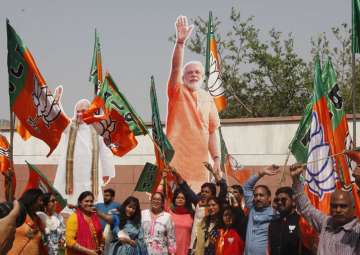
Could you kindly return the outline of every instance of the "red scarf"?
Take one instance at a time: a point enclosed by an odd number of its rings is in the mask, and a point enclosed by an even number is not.
[[[182,207],[178,206],[171,206],[171,209],[174,214],[190,214],[189,210],[185,207],[181,206]]]
[[[92,250],[96,250],[99,248],[101,240],[102,240],[102,227],[98,218],[96,214],[94,212],[91,216],[90,220],[86,220],[82,212],[78,209],[77,208],[76,212],[78,224],[77,237],[77,243],[84,247],[85,247]],[[79,253],[75,253],[79,255],[81,254]]]

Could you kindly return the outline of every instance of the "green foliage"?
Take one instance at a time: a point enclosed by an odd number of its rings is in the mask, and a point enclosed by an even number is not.
[[[339,86],[341,93],[345,103],[345,111],[348,113],[352,113],[352,95],[351,91],[352,81],[352,64],[351,41],[351,29],[349,25],[344,23],[337,27],[332,27],[330,36],[334,39],[332,44],[330,44],[328,37],[326,33],[322,33],[315,38],[317,39],[312,39],[311,42],[312,48],[311,52],[312,56],[319,55],[323,64],[328,55],[332,58],[333,65],[337,75],[337,82]],[[356,60],[356,66],[355,70],[357,79],[356,83],[358,87],[360,75],[360,67],[359,62],[360,61]],[[360,104],[357,102],[356,108],[356,112],[360,112]],[[356,90],[356,98],[359,98],[360,92],[358,88]],[[309,65],[313,65],[310,62]]]
[[[260,31],[254,24],[254,17],[252,16],[244,19],[236,8],[232,8],[230,16],[231,28],[228,32],[218,28],[221,22],[218,18],[214,17],[214,23],[219,51],[221,56],[222,76],[229,104],[228,108],[220,114],[222,118],[277,116],[302,115],[307,104],[311,98],[313,83],[313,61],[307,62],[294,51],[294,38],[292,33],[285,35],[274,28],[267,32],[267,39],[260,36]],[[311,54],[313,58],[317,53],[324,61],[329,54],[333,59],[334,65],[337,71],[339,84],[345,100],[347,112],[351,112],[350,88],[351,84],[351,31],[345,23],[338,28],[332,28],[332,34],[335,38],[337,46],[331,46],[325,33],[320,34],[317,38],[311,40]],[[207,25],[207,18],[197,17],[192,20],[195,26],[193,34],[187,44],[188,49],[205,57]],[[170,40],[174,40],[173,36]]]

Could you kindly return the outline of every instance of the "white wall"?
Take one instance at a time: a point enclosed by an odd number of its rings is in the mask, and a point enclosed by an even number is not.
[[[230,153],[243,165],[268,165],[273,163],[280,165],[284,164],[288,150],[287,148],[298,126],[298,122],[289,120],[289,118],[276,118],[276,121],[272,121],[267,118],[265,122],[258,119],[255,121],[233,121],[224,123],[222,128],[224,138]],[[57,164],[59,157],[63,152],[66,147],[63,140],[61,142],[58,147],[48,159],[45,155],[50,151],[45,143],[33,137],[25,142],[15,133],[14,146],[14,158],[15,164],[24,164],[25,159],[34,164]],[[154,162],[154,152],[151,138],[142,136],[138,138],[138,146],[133,150],[122,158],[114,157],[115,163],[119,165],[142,165],[147,161]],[[357,127],[358,133],[357,137],[358,145],[360,142],[359,137],[360,129],[360,121],[357,121]],[[289,164],[294,163],[294,159],[291,155]],[[352,135],[352,123],[349,122],[350,132]],[[2,131],[5,136],[9,137],[9,133]]]

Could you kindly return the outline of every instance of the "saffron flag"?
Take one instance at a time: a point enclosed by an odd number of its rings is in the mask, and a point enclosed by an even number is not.
[[[352,0],[352,52],[353,54],[358,53],[360,53],[360,0]]]
[[[92,124],[97,131],[103,138],[105,143],[113,153],[115,155],[122,156],[137,146],[137,141],[135,136],[147,133],[144,123],[133,109],[124,96],[118,89],[110,74],[106,74],[106,76],[97,95],[91,104],[88,110],[84,114],[83,120],[88,124]],[[95,115],[101,108],[104,113],[99,115]]]
[[[359,201],[356,192],[350,179],[351,175],[351,161],[343,155],[336,156],[335,158],[329,156],[351,148],[351,138],[349,134],[345,113],[343,109],[343,103],[336,80],[335,72],[329,58],[325,65],[322,74],[319,57],[315,58],[314,83],[314,90],[311,103],[307,106],[304,116],[292,141],[289,147],[297,161],[303,163],[317,161],[307,165],[305,176],[305,190],[312,204],[318,209],[328,215],[330,208],[330,195],[336,189],[342,188],[353,192],[356,202],[357,213],[359,210]],[[306,223],[302,219],[302,229],[308,248],[313,240],[314,233]],[[322,158],[327,158],[323,160],[315,161]]]
[[[102,79],[102,62],[101,53],[100,40],[99,35],[96,29],[95,30],[95,38],[93,54],[92,62],[91,66],[90,71],[89,81],[93,83],[94,85],[94,89],[95,95],[97,94],[99,87],[103,80]]]
[[[27,130],[26,129],[22,123],[16,118],[15,122],[16,124],[16,130],[17,132],[24,141],[27,141],[31,136],[30,132]]]
[[[155,184],[153,191],[157,188],[161,181],[162,177],[162,172],[166,166],[168,166],[171,161],[173,157],[175,152],[170,142],[163,131],[158,105],[156,90],[154,79],[153,75],[151,78],[150,97],[152,112],[152,133],[155,144],[155,152],[158,169]],[[174,186],[175,186],[175,178],[172,173],[168,173],[163,181],[163,191],[168,199],[171,199]]]
[[[5,136],[4,136],[0,134],[0,172],[2,173],[6,173],[10,168],[10,146]]]
[[[54,99],[43,77],[38,69],[34,60],[30,52],[7,20],[8,63],[9,83],[9,91],[11,111],[13,111],[24,127],[29,131],[31,135],[43,140],[50,148],[48,156],[52,153],[60,141],[62,133],[69,123],[69,119],[66,117],[58,103]]]
[[[318,58],[315,67],[315,71],[314,94],[311,102],[306,108],[305,113],[294,138],[289,147],[298,162],[304,163],[352,149],[352,140],[349,131],[343,104],[343,100],[339,92],[340,91],[336,81],[336,75],[329,57],[321,73],[320,64]],[[307,178],[306,182],[310,191],[309,195],[312,197],[312,202],[321,207],[324,212],[329,212],[329,196],[327,194],[335,189],[335,187],[353,191],[355,198],[357,196],[351,180],[352,170],[351,160],[344,155],[338,155],[333,158],[308,165]],[[318,143],[324,144],[324,146],[317,146]],[[323,183],[323,179],[328,180]],[[359,204],[356,209],[359,210]]]
[[[221,75],[220,57],[218,53],[217,44],[215,39],[213,22],[212,19],[212,13],[210,10],[209,14],[208,27],[207,38],[206,61],[205,69],[205,73],[207,77],[207,87],[211,96],[213,97],[218,111],[219,112],[223,111],[227,105],[227,100],[225,96],[225,92],[223,82]]]
[[[24,192],[30,189],[37,188],[41,189],[44,193],[52,193],[55,197],[58,203],[57,202],[56,212],[59,213],[64,209],[67,203],[67,202],[56,189],[52,186],[50,182],[44,174],[37,168],[33,165],[26,161],[25,162],[27,163],[29,171],[29,177],[28,182],[25,188]]]
[[[11,168],[10,159],[10,145],[5,136],[4,136],[0,134],[0,171],[4,176],[7,179],[4,183],[5,193],[5,197],[8,198],[13,198],[15,193],[16,187],[16,177],[14,171],[11,171],[10,166]]]
[[[221,168],[223,172],[235,179],[238,183],[242,185],[249,179],[252,174],[252,170],[250,168],[246,168],[239,164],[237,160],[231,155],[229,154],[223,137],[221,128],[219,128],[219,134],[221,150]]]

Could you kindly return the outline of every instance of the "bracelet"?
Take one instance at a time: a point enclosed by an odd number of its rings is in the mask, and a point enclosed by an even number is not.
[[[216,161],[214,160],[219,159],[219,156],[215,156],[214,158],[213,156],[213,161]]]
[[[176,44],[184,44],[184,41],[176,41]]]

